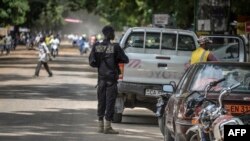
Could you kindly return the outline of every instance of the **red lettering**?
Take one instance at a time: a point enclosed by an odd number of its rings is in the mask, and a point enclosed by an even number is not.
[[[229,111],[234,112],[235,112],[234,107],[235,106],[231,106],[231,110]]]
[[[235,110],[235,112],[239,112],[239,107],[238,106],[234,106]]]
[[[241,112],[244,112],[244,108],[246,107],[242,106],[241,107]],[[240,107],[240,106],[239,105],[239,107]]]

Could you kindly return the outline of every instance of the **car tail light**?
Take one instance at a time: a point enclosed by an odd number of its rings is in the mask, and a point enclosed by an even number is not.
[[[119,76],[119,79],[122,80],[123,79],[124,69],[124,64],[122,63],[120,63],[119,66],[121,73]]]

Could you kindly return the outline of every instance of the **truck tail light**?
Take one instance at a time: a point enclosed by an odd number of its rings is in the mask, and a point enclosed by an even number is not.
[[[119,76],[119,80],[122,80],[123,79],[124,69],[124,64],[122,63],[120,63],[119,66],[121,73]]]

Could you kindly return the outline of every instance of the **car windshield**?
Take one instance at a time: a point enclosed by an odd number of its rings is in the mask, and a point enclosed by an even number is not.
[[[206,85],[213,81],[216,81],[220,79],[225,78],[226,80],[220,83],[215,87],[211,89],[211,91],[218,92],[219,92],[224,88],[231,86],[239,82],[243,83],[237,88],[234,91],[245,93],[250,93],[250,66],[243,66],[235,65],[233,64],[229,66],[229,65],[209,64],[203,64],[205,65],[200,65],[197,71],[196,72],[194,79],[192,81],[190,89],[192,91],[203,91]]]

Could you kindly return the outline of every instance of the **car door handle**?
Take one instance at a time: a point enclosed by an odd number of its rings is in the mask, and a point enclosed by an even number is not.
[[[167,67],[167,64],[165,63],[158,63],[158,67]]]

